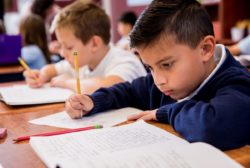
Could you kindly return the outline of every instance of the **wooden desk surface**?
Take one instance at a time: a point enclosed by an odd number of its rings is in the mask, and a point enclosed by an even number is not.
[[[8,168],[25,167],[46,167],[39,157],[35,154],[27,141],[17,143],[13,143],[12,139],[16,138],[20,136],[41,133],[53,131],[60,130],[62,129],[60,128],[45,126],[41,126],[33,124],[28,123],[28,121],[37,118],[51,114],[57,112],[61,111],[65,108],[63,106],[59,107],[51,105],[51,108],[45,108],[37,109],[32,112],[31,110],[26,110],[26,108],[20,109],[20,113],[14,113],[2,115],[0,117],[0,127],[4,127],[7,128],[7,135],[4,139],[0,139],[0,163],[4,167]]]
[[[4,127],[7,128],[8,135],[4,139],[0,139],[0,163],[4,167],[8,168],[23,167],[46,167],[40,159],[34,152],[27,141],[17,143],[13,143],[12,139],[16,138],[19,136],[34,134],[48,132],[52,131],[61,130],[61,128],[52,127],[48,126],[41,126],[28,123],[29,120],[37,118],[44,116],[63,110],[63,107],[60,108],[56,107],[50,107],[52,108],[45,109],[41,108],[35,112],[27,112],[25,108],[23,109],[23,113],[17,113],[7,114],[0,116],[0,127]],[[250,168],[250,146],[246,146],[241,148],[233,150],[227,151],[225,153],[235,160],[237,161],[247,168]],[[177,135],[175,131],[169,125],[152,122],[149,124],[153,124],[163,129],[173,133]]]
[[[1,66],[0,69],[0,74],[5,74],[18,73],[22,73],[24,69],[21,65],[14,65],[12,66]]]
[[[4,127],[7,128],[7,135],[4,139],[0,139],[0,164],[4,167],[8,168],[23,167],[46,167],[40,159],[34,152],[27,141],[17,143],[13,143],[12,139],[19,137],[19,136],[28,135],[47,132],[59,130],[63,128],[59,128],[47,126],[41,126],[33,124],[28,123],[28,121],[37,118],[58,112],[64,110],[64,103],[51,104],[36,106],[28,106],[12,107],[8,106],[1,102],[0,105],[0,127]],[[247,168],[250,168],[250,145],[243,147],[235,150],[225,151],[226,154]],[[170,125],[163,124],[154,122],[150,122],[150,124],[153,124],[178,136],[179,136],[172,128]]]
[[[22,106],[11,106],[7,105],[3,102],[0,102],[0,118],[2,115],[9,114],[25,113],[28,112],[35,112],[43,110],[48,110],[52,108],[53,109],[63,108],[64,107],[64,103],[56,103],[50,104],[38,105]]]

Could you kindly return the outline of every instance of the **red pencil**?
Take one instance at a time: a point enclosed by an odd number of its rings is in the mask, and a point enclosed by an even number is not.
[[[44,133],[31,135],[19,137],[15,139],[12,140],[16,142],[27,140],[29,140],[31,136],[50,136],[63,134],[82,131],[94,129],[104,128],[103,127],[102,125],[94,125],[96,126],[92,126],[81,128],[71,129],[59,131]]]

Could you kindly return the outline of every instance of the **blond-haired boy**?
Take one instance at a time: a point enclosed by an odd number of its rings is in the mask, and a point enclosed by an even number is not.
[[[66,59],[56,64],[51,64],[44,67],[39,71],[33,69],[33,73],[24,72],[24,75],[28,84],[32,87],[42,87],[46,82],[50,82],[52,86],[67,88],[74,90],[76,90],[76,82],[74,76],[74,63],[73,52],[77,51],[79,58],[80,74],[82,90],[83,93],[91,93],[101,87],[107,87],[117,83],[127,81],[131,82],[135,78],[146,75],[146,71],[138,58],[132,54],[128,52],[115,48],[109,47],[110,35],[110,21],[106,13],[101,8],[94,4],[90,3],[84,3],[80,1],[76,1],[61,11],[59,15],[56,18],[56,22],[54,27],[57,38],[61,46],[60,54]]]

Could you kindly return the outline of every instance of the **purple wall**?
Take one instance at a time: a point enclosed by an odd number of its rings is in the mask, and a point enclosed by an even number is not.
[[[111,14],[112,34],[112,42],[115,42],[120,39],[120,37],[117,31],[117,20],[123,12],[130,10],[134,11],[137,15],[138,17],[145,8],[145,6],[137,6],[133,7],[127,6],[127,0],[111,0]]]

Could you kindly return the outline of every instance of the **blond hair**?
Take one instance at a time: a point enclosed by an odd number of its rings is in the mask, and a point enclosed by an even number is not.
[[[110,40],[110,22],[109,18],[103,9],[102,9],[98,6],[85,0],[85,1],[79,0],[81,1],[76,1],[65,8],[56,16],[53,22],[52,26],[51,31],[58,29],[67,27],[72,29],[74,33],[74,35],[78,38],[85,44],[95,35],[101,37],[104,43],[108,44]]]

